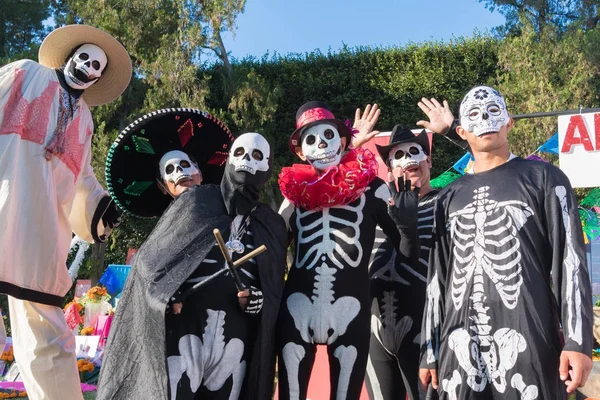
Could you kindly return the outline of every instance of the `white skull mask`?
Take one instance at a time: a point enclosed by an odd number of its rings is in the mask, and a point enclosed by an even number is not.
[[[266,139],[259,133],[245,133],[237,138],[234,142],[229,153],[228,163],[234,166],[235,171],[245,171],[254,175],[258,171],[269,171],[270,146]]]
[[[84,44],[76,50],[72,57],[66,63],[64,69],[65,79],[68,85],[73,88],[79,90],[83,90],[88,88],[96,82],[101,76],[103,71],[107,64],[107,57],[104,51],[98,46],[91,44]]]
[[[337,129],[334,125],[326,123],[321,123],[308,128],[303,133],[301,139],[301,147],[304,155],[313,167],[320,170],[325,170],[329,167],[339,164],[342,154],[342,144],[341,137]]]
[[[406,142],[408,143],[401,143],[393,147],[390,151],[388,157],[388,162],[392,169],[393,168],[401,167],[405,171],[414,167],[418,167],[420,162],[427,160],[427,156],[420,145],[416,143]]]
[[[501,94],[496,90],[490,87],[484,86],[479,86],[470,90],[464,98],[460,107],[460,123],[463,128],[473,133],[477,136],[499,131],[501,127],[507,124],[510,120],[505,101]]]
[[[176,184],[180,183],[183,179],[192,179],[192,175],[201,173],[186,153],[176,150],[165,153],[160,161],[159,165],[161,176],[165,182],[170,181]]]

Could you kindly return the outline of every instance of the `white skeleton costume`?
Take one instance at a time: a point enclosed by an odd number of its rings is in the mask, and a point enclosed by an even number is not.
[[[292,135],[290,148],[299,147],[312,165],[296,165],[282,170],[279,181],[282,192],[286,198],[279,211],[286,221],[295,249],[295,259],[289,273],[284,292],[279,321],[279,399],[305,399],[317,345],[326,345],[329,357],[332,398],[342,400],[359,398],[364,377],[369,345],[369,324],[370,310],[367,266],[374,240],[375,228],[379,224],[397,247],[400,242],[400,235],[394,222],[389,216],[386,202],[391,196],[386,184],[376,176],[376,161],[370,152],[357,149],[344,152],[340,137],[350,140],[350,131],[339,121],[335,120],[325,104],[311,101],[299,109],[297,116],[297,131]]]
[[[591,292],[577,204],[567,177],[557,168],[549,164],[516,158],[488,171],[467,175],[440,192],[434,214],[435,241],[431,257],[426,309],[422,329],[423,350],[421,368],[438,368],[439,394],[444,399],[553,399],[566,398],[565,384],[559,379],[559,355],[562,350],[575,351],[590,355],[593,342],[591,331]],[[560,333],[561,323],[564,337]]]

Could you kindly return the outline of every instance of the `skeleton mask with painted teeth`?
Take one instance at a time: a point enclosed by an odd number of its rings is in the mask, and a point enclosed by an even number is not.
[[[312,166],[320,170],[325,170],[330,167],[339,164],[342,154],[342,143],[340,135],[336,127],[332,124],[324,123],[315,125],[305,130],[301,137],[302,147],[302,152]]]
[[[269,168],[270,146],[264,137],[257,133],[246,133],[237,138],[231,148],[232,149],[229,157],[228,162],[235,167],[235,171],[245,171],[254,175],[258,171],[267,171]]]
[[[401,167],[404,171],[419,167],[419,163],[427,160],[427,156],[420,145],[416,143],[400,143],[392,148],[389,154],[388,164],[393,168]]]
[[[464,98],[460,107],[460,124],[465,129],[479,137],[485,134],[498,132],[500,128],[507,124],[510,120],[505,101],[501,94],[496,90],[487,86],[479,86],[470,90]]]
[[[161,176],[165,182],[170,181],[177,184],[186,179],[192,179],[192,174],[200,174],[199,170],[186,153],[176,150],[166,153],[160,160],[159,165]]]
[[[84,44],[78,48],[72,56],[66,62],[64,68],[65,79],[68,85],[74,89],[81,90],[85,90],[94,84],[101,76],[107,64],[107,57],[104,51],[98,46],[91,44]]]

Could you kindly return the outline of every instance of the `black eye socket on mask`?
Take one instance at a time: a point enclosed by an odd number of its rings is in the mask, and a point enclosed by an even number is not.
[[[252,157],[256,160],[258,161],[262,161],[263,159],[263,154],[260,150],[256,149],[252,152]]]
[[[180,164],[183,168],[188,168],[190,167],[190,163],[188,161],[184,160],[182,160]]]
[[[235,149],[233,155],[236,157],[242,156],[245,152],[245,149],[243,147],[239,147]]]
[[[170,165],[167,165],[166,170],[165,168],[166,174],[171,174],[174,170],[174,166],[172,164],[168,164]]]
[[[324,135],[326,139],[330,140],[334,138],[335,134],[332,129],[327,129],[324,131]]]
[[[405,153],[404,152],[403,150],[397,150],[395,154],[394,153],[394,158],[397,160],[403,158]]]
[[[100,68],[100,63],[97,61],[93,61],[91,65],[92,65],[92,66],[95,70],[99,70]]]
[[[89,59],[89,55],[86,53],[81,53],[79,56],[80,59],[85,61]]]
[[[415,147],[416,146],[412,146],[409,148],[409,152],[413,155],[418,155],[420,152],[419,148]]]
[[[314,135],[308,135],[305,140],[306,144],[311,145],[313,145],[316,141],[316,139]]]

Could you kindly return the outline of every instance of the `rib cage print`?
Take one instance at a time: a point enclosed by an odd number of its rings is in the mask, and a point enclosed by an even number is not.
[[[298,238],[296,262],[296,268],[312,269],[322,256],[326,256],[337,268],[343,269],[345,265],[358,268],[363,255],[363,250],[360,241],[360,225],[363,219],[363,209],[365,205],[365,195],[348,205],[325,209],[318,211],[297,209],[296,222],[298,229]],[[340,239],[344,244],[337,243]]]
[[[514,309],[517,304],[521,286],[523,282],[522,274],[520,244],[516,236],[517,232],[525,223],[528,217],[533,216],[533,211],[526,203],[519,201],[509,201],[499,202],[488,199],[488,185],[475,190],[474,200],[461,210],[449,215],[451,237],[454,245],[453,250],[454,260],[452,282],[452,300],[456,310],[459,310],[462,306],[468,286],[474,275],[485,273],[493,282],[505,306],[510,309]],[[480,287],[476,283],[475,288]]]

